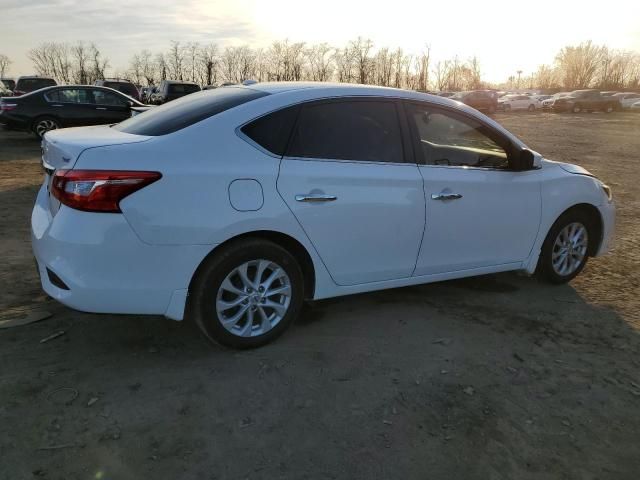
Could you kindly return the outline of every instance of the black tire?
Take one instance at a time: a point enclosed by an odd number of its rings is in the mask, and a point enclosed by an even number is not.
[[[35,119],[32,124],[31,131],[38,139],[42,139],[45,133],[48,131],[61,128],[61,125],[59,120],[51,116],[42,116]],[[54,128],[42,128],[43,124],[48,124]]]
[[[541,252],[536,270],[536,275],[540,280],[555,284],[567,283],[577,276],[584,268],[587,262],[589,255],[592,250],[592,242],[595,240],[596,230],[593,220],[588,214],[580,210],[569,210],[559,217],[553,225],[547,235],[541,249]],[[554,270],[552,263],[554,244],[558,236],[563,229],[573,223],[579,223],[586,227],[588,238],[588,244],[587,251],[579,267],[567,275],[561,275]]]
[[[304,299],[304,283],[302,271],[297,261],[288,251],[271,241],[249,238],[231,244],[207,259],[198,270],[189,293],[189,315],[205,336],[212,341],[232,348],[243,349],[259,347],[274,340],[282,334],[298,316]],[[256,336],[242,337],[230,332],[222,324],[216,308],[216,300],[221,284],[232,271],[244,263],[260,259],[268,260],[275,263],[284,270],[290,280],[291,292],[289,307],[278,323],[265,333]]]
[[[580,113],[582,110],[582,106],[579,104],[575,104],[571,109],[570,111],[573,113]]]
[[[529,113],[530,112],[534,112],[536,110],[535,105],[531,104],[530,104],[528,108]]]
[[[608,104],[605,105],[604,109],[603,109],[605,113],[612,113],[614,110],[615,109],[613,104],[608,103]]]

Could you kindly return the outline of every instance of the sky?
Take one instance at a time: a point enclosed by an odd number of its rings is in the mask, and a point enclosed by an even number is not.
[[[130,56],[143,49],[165,51],[172,40],[214,42],[222,46],[247,44],[253,47],[266,47],[276,39],[314,43],[327,42],[338,47],[359,36],[372,39],[375,47],[399,47],[416,54],[429,44],[434,61],[457,56],[462,59],[478,56],[485,81],[500,82],[521,69],[524,76],[536,70],[538,65],[552,62],[558,50],[563,46],[589,40],[615,48],[640,51],[640,0],[610,0],[596,4],[582,0],[538,0],[527,4],[505,0],[460,0],[453,2],[418,0],[375,1],[349,0],[323,0],[312,2],[296,0],[157,0],[141,4],[128,0],[0,0],[3,21],[0,30],[0,51],[13,61],[9,74],[14,76],[34,73],[27,55],[29,49],[45,41],[93,41],[110,60],[111,67],[121,72],[128,67]]]

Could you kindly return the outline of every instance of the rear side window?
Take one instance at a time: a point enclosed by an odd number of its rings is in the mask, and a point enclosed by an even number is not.
[[[188,84],[169,84],[168,89],[168,94],[188,94],[196,92],[201,89],[196,85]]]
[[[277,111],[266,115],[242,127],[241,131],[248,137],[263,148],[277,156],[284,156],[288,142],[299,110],[299,106],[294,106]]]
[[[226,87],[193,94],[148,110],[144,115],[137,115],[120,123],[112,128],[126,133],[149,136],[158,136],[172,133],[229,109],[267,95],[267,93],[241,87]]]
[[[43,88],[57,85],[53,79],[41,78],[34,78],[30,79],[19,79],[18,81],[17,90],[28,92],[34,91]]]
[[[112,88],[121,92],[129,96],[135,97],[137,93],[136,87],[132,83],[118,82],[104,82],[104,86],[107,87]]]
[[[293,157],[381,162],[403,162],[402,143],[396,106],[393,102],[366,100],[349,100],[345,101],[325,102],[302,106],[287,155]]]

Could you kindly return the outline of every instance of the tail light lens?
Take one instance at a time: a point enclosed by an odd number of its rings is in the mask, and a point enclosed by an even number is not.
[[[162,176],[159,172],[141,171],[78,170],[60,170],[55,172],[51,187],[52,194],[64,205],[78,210],[94,212],[121,213],[119,203],[127,196],[160,179]]]
[[[14,110],[17,106],[17,104],[13,103],[6,103],[0,102],[0,111],[9,111]]]

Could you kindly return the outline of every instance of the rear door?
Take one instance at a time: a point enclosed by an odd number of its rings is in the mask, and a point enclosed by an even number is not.
[[[336,283],[340,285],[351,285],[409,277],[413,274],[424,227],[425,207],[422,178],[415,163],[407,160],[409,151],[403,141],[403,131],[398,106],[394,100],[366,98],[349,98],[306,103],[302,106],[286,154],[282,160],[277,185],[278,191],[306,233]]]
[[[45,98],[48,104],[48,114],[59,119],[63,126],[67,127],[74,126],[89,125],[93,124],[92,120],[95,116],[95,111],[94,106],[89,102],[93,101],[92,97],[88,96],[85,89],[69,87],[63,87],[46,93]]]

